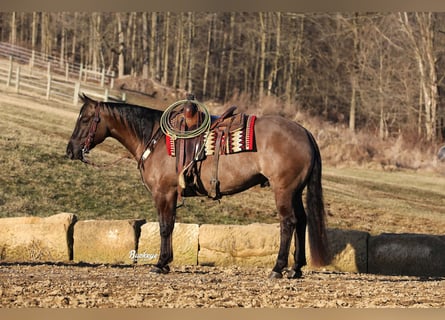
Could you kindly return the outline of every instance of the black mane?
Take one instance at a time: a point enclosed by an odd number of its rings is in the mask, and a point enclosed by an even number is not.
[[[153,128],[156,123],[159,123],[162,111],[136,105],[121,103],[106,102],[102,103],[103,107],[109,111],[110,115],[114,117],[116,120],[124,123],[146,144],[148,143],[152,135]]]

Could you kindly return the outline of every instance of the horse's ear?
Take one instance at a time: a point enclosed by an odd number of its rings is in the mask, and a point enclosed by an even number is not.
[[[84,93],[80,94],[79,95],[80,99],[84,102],[82,103],[92,102],[94,101],[90,98]]]

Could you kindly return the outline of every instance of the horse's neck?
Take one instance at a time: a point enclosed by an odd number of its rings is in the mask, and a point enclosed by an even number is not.
[[[133,156],[136,160],[140,159],[144,151],[145,147],[145,143],[144,138],[139,135],[137,131],[133,130],[129,125],[118,120],[114,117],[112,115],[108,115],[108,126],[110,137],[114,138],[120,142]],[[156,125],[153,121],[147,128],[141,128],[148,131],[150,136],[153,134],[153,130]]]

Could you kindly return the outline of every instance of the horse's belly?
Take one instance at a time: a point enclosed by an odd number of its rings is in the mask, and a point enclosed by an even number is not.
[[[244,153],[225,155],[220,155],[218,162],[218,167],[216,171],[215,166],[215,157],[209,157],[202,163],[200,179],[206,190],[211,190],[211,182],[215,177],[219,182],[220,192],[224,194],[230,194],[242,191],[260,183],[264,183],[267,179],[261,173],[258,161],[258,156],[256,152],[244,152]]]

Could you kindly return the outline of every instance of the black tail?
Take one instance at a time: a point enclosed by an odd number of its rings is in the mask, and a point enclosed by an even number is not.
[[[323,266],[329,264],[329,256],[327,238],[325,216],[326,218],[323,199],[323,193],[321,181],[322,171],[322,163],[319,149],[314,137],[308,130],[307,132],[310,140],[313,147],[314,155],[312,168],[307,185],[307,189],[306,206],[308,226],[310,251],[311,255],[311,261],[314,266]]]

